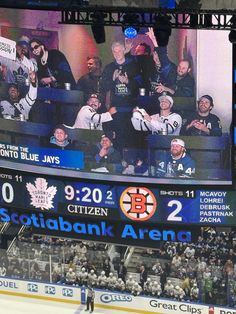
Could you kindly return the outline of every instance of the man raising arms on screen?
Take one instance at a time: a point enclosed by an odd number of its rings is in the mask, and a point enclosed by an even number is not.
[[[20,120],[18,119],[24,120],[24,121],[29,119],[29,114],[32,107],[36,100],[37,96],[37,77],[35,72],[34,71],[30,71],[29,73],[30,83],[29,89],[25,97],[20,98],[20,91],[17,85],[15,84],[10,84],[8,88],[8,94],[6,99],[1,101],[0,104],[1,113],[3,117],[4,118],[13,119]]]
[[[100,107],[101,107],[101,103],[97,95],[96,94],[92,94],[89,98],[86,105],[82,107],[78,113],[73,127],[75,128],[88,129],[92,129],[103,130],[102,125],[104,122],[108,122],[113,120],[112,115],[116,114],[116,108],[114,107],[110,107],[110,109],[106,112],[101,114],[97,112]]]
[[[154,50],[158,55],[160,61],[161,67],[161,78],[159,83],[156,87],[156,93],[160,94],[164,92],[174,96],[183,97],[193,97],[195,93],[195,84],[194,79],[190,73],[191,73],[192,68],[190,60],[186,59],[181,59],[177,66],[172,62],[169,59],[167,52],[167,46],[159,46],[156,37],[152,28],[149,28],[149,31],[146,33],[151,40],[154,46]]]
[[[195,85],[193,77],[190,75],[191,69],[191,65],[190,60],[186,59],[182,59],[179,63],[176,70],[177,74],[175,86],[171,88],[160,83],[157,87],[157,93],[161,93],[166,92],[172,95],[180,97],[193,97],[194,95],[194,87]]]
[[[176,113],[170,112],[173,105],[173,101],[172,97],[168,96],[161,96],[157,99],[160,101],[160,113],[149,116],[144,109],[137,109],[139,108],[134,109],[133,115],[131,119],[133,125],[136,130],[141,131],[152,131],[150,132],[155,133],[174,135],[179,135],[182,123],[182,119],[180,115]]]

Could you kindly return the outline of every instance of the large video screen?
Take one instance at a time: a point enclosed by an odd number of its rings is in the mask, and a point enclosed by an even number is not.
[[[35,173],[60,175],[68,177],[138,183],[154,183],[224,185],[232,185],[232,72],[232,46],[228,39],[228,31],[175,29],[169,34],[158,29],[142,28],[136,37],[132,39],[125,38],[122,27],[105,27],[105,34],[92,33],[90,26],[59,24],[60,12],[0,9],[0,63],[0,165],[5,168],[18,169]],[[105,35],[105,43],[96,43],[100,38]]]

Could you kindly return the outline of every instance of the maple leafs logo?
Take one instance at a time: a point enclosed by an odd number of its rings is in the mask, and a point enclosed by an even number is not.
[[[37,178],[35,181],[35,185],[31,183],[26,183],[26,187],[31,197],[31,201],[30,205],[32,205],[36,208],[40,208],[43,210],[48,210],[52,208],[54,208],[53,203],[53,199],[57,191],[57,187],[53,186],[48,187],[48,182],[43,178]]]
[[[25,80],[28,76],[28,74],[24,71],[22,67],[20,66],[17,70],[13,70],[13,74],[15,78],[15,80],[17,83],[21,83],[21,84],[25,82]]]

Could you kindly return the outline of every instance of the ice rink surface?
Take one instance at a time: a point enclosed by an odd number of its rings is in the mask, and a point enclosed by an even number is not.
[[[3,314],[63,314],[83,314],[90,313],[85,311],[85,305],[79,305],[63,303],[64,302],[47,301],[22,297],[8,296],[9,295],[0,294],[0,313]],[[125,314],[136,313],[134,312],[128,312],[117,310],[99,308],[95,308],[93,314]]]

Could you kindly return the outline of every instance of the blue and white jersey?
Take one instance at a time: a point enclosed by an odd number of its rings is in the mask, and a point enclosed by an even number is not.
[[[29,78],[29,71],[33,71],[37,72],[37,64],[35,59],[28,59],[27,57],[23,56],[22,60],[18,58],[15,59],[17,60],[12,60],[2,56],[0,56],[0,63],[5,66],[6,66],[6,74],[5,81],[8,83],[13,83],[18,85],[19,86],[24,86],[25,84],[25,80]]]
[[[159,161],[158,162],[156,170],[156,175],[160,177],[194,177],[195,173],[195,162],[188,154],[184,153],[180,159],[173,159],[172,155],[169,153],[167,153],[165,158],[163,158]]]

